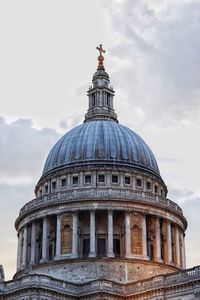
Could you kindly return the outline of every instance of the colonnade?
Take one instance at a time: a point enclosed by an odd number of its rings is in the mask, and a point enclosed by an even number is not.
[[[123,236],[124,248],[123,253],[120,253],[120,257],[130,258],[134,259],[153,260],[157,262],[163,262],[185,268],[185,255],[184,232],[176,225],[172,225],[170,221],[164,219],[165,228],[164,255],[162,252],[162,232],[160,218],[155,216],[149,216],[154,219],[155,229],[153,233],[154,237],[153,242],[154,253],[152,258],[148,252],[149,246],[149,242],[148,238],[149,232],[147,221],[147,216],[143,214],[140,214],[141,222],[141,253],[137,254],[133,253],[132,249],[131,238],[132,233],[131,224],[131,212],[122,212],[124,221],[121,225],[124,232]],[[45,216],[42,220],[41,257],[39,261],[36,261],[36,245],[37,241],[36,234],[36,226],[38,219],[22,227],[18,234],[18,244],[17,271],[26,268],[28,264],[35,265],[39,263],[44,263],[49,260],[48,253],[49,242],[48,219],[52,216]],[[79,211],[75,211],[70,213],[72,214],[72,220],[71,253],[67,255],[63,255],[61,249],[61,234],[62,214],[57,214],[56,217],[55,240],[55,251],[53,259],[57,260],[65,258],[75,258],[82,257],[79,245],[80,241],[79,232]],[[89,250],[88,257],[93,258],[97,257],[97,243],[96,220],[96,210],[90,210],[89,222],[90,226],[89,231]],[[114,223],[113,216],[115,212],[112,210],[107,210],[107,230],[106,234],[107,238],[106,256],[111,258],[115,257],[114,244]],[[28,227],[29,226],[30,237],[28,240]],[[30,253],[28,257],[28,245],[29,244]]]

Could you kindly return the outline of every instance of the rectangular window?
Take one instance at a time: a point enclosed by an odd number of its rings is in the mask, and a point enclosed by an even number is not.
[[[45,188],[45,193],[48,193],[48,185],[46,185]]]
[[[118,183],[118,176],[116,175],[112,175],[112,183]]]
[[[62,187],[66,186],[66,178],[63,178],[61,181],[61,185]]]
[[[105,182],[105,175],[104,174],[100,174],[99,176],[98,174],[98,182]]]
[[[146,186],[148,190],[151,190],[151,182],[148,182],[147,180]]]
[[[56,189],[56,181],[52,182],[52,188],[53,190]]]
[[[159,186],[155,185],[155,193],[158,193],[158,187]]]
[[[138,187],[142,187],[142,180],[141,179],[137,179],[137,181],[136,182]]]
[[[125,176],[125,184],[130,184],[130,177],[129,176]]]
[[[91,175],[85,175],[85,183],[91,183]]]
[[[78,176],[73,176],[73,180],[71,181],[73,181],[73,185],[78,184]]]

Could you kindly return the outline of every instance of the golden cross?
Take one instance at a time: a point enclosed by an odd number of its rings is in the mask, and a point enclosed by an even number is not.
[[[102,44],[98,45],[101,47],[96,47],[97,50],[99,50],[100,54],[101,57],[103,52],[104,54],[106,51],[102,48]]]

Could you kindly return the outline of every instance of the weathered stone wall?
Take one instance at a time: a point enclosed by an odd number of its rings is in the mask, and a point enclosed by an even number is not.
[[[115,282],[119,282],[124,283],[136,281],[166,273],[175,271],[174,267],[166,266],[164,269],[162,264],[142,261],[133,260],[117,259],[110,259],[107,258],[103,259],[96,259],[88,261],[84,260],[75,261],[71,260],[57,263],[51,263],[45,266],[40,265],[40,269],[36,267],[32,269],[31,273],[35,274],[35,273],[48,275],[58,279],[63,279],[70,282],[81,283],[99,279],[104,279],[111,280]]]

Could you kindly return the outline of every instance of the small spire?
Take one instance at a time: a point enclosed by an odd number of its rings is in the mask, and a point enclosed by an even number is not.
[[[99,55],[97,59],[98,59],[98,65],[97,70],[105,70],[103,62],[104,60],[104,56],[101,54],[107,52],[102,48],[102,44],[100,44],[99,47],[96,47],[97,50],[99,50],[100,55]]]

